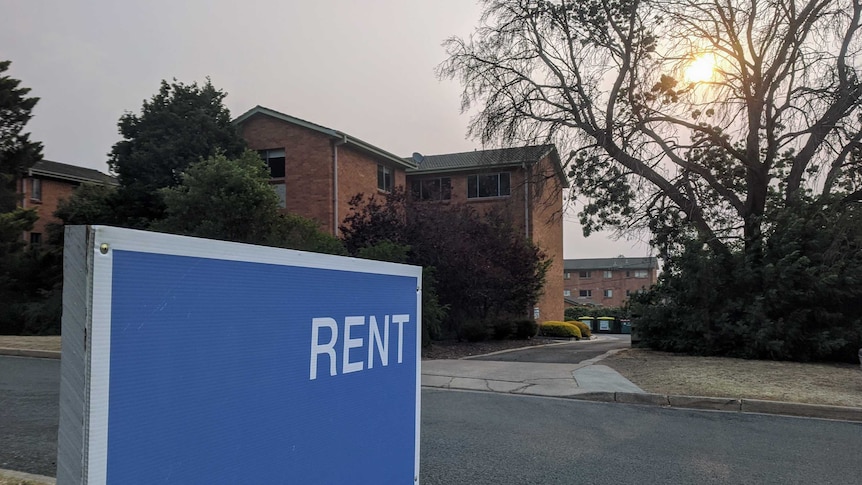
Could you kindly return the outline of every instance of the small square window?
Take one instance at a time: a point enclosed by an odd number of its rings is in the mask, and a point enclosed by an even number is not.
[[[569,290],[564,290],[564,297],[570,297],[571,295],[571,291]]]
[[[613,296],[613,290],[611,289],[605,289],[603,293],[604,298],[612,298]]]
[[[40,244],[42,241],[42,233],[32,232],[30,234],[30,243],[33,244]]]
[[[565,272],[564,275],[564,279],[568,280],[569,279],[571,278],[571,273],[569,272]]]
[[[269,169],[271,179],[272,178],[285,178],[286,174],[285,157],[285,150],[281,148],[277,149],[258,150],[260,156],[266,163]]]

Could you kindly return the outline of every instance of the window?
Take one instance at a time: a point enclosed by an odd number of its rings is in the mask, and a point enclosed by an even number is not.
[[[635,271],[634,272],[634,278],[647,278],[648,274],[649,273],[645,270],[637,270]]]
[[[31,193],[30,197],[32,200],[41,201],[42,197],[41,196],[41,180],[35,178],[31,180]]]
[[[613,272],[611,271],[607,271],[607,270],[603,272],[603,276],[606,280],[607,279],[613,278]]]
[[[467,176],[468,193],[467,198],[480,198],[506,196],[510,195],[510,175],[507,171],[502,173],[475,175]]]
[[[591,271],[580,271],[579,274],[579,278],[591,278]]]
[[[604,298],[612,298],[613,296],[613,290],[611,289],[607,289],[603,291],[603,294]]]
[[[564,290],[564,297],[570,297],[571,295],[571,291],[569,290]]]
[[[632,291],[630,290],[626,290],[626,293],[625,291],[626,296],[630,296],[632,293]]]
[[[579,298],[587,298],[592,296],[592,291],[590,290],[579,290]]]
[[[272,178],[285,178],[286,173],[285,164],[285,149],[268,149],[266,150],[259,150],[258,152],[260,156],[267,164],[269,168],[270,176]]]
[[[272,184],[272,187],[279,199],[279,208],[286,208],[286,187],[283,182],[279,183]]]
[[[30,235],[30,243],[33,244],[40,244],[42,241],[42,235],[41,233],[31,232]]]
[[[392,169],[381,164],[378,164],[377,172],[378,184],[378,189],[387,192],[391,192],[393,186],[392,173]]]
[[[571,278],[571,273],[569,272],[565,272],[564,275],[564,279],[568,280],[569,279]]]
[[[447,200],[451,199],[451,178],[446,177],[438,178],[415,180],[411,181],[411,195],[414,201],[434,201]]]

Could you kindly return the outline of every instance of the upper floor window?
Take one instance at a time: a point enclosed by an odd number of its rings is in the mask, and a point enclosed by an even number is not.
[[[414,180],[411,183],[411,195],[413,200],[422,201],[434,201],[447,200],[451,199],[451,178],[446,177],[437,178]]]
[[[607,279],[609,279],[613,277],[613,272],[611,271],[606,270],[604,271],[603,272],[603,277]]]
[[[284,178],[286,174],[285,165],[285,149],[268,149],[266,150],[259,150],[258,152],[263,160],[267,163],[271,178]]]
[[[636,270],[634,271],[627,271],[626,273],[626,277],[643,278],[647,278],[648,276],[648,271],[646,270]]]
[[[569,290],[564,290],[564,297],[570,297],[571,295],[571,291]]]
[[[585,298],[592,297],[592,290],[579,290],[579,298]]]
[[[579,274],[579,278],[591,278],[591,271],[580,271]]]
[[[603,292],[603,296],[606,298],[612,298],[613,296],[613,290],[611,289],[605,289]]]
[[[564,275],[564,279],[568,280],[569,279],[571,278],[571,273],[569,272],[565,272]]]
[[[510,195],[510,175],[507,171],[502,173],[473,175],[467,177],[468,194],[468,198],[480,198],[506,196]]]
[[[381,164],[378,164],[377,169],[377,183],[378,189],[387,192],[391,192],[393,187],[393,176],[392,169]]]
[[[41,201],[42,198],[41,181],[40,179],[33,178],[31,181],[31,192],[30,197],[32,200]]]
[[[30,234],[30,243],[33,244],[40,244],[42,241],[42,233],[32,232]]]

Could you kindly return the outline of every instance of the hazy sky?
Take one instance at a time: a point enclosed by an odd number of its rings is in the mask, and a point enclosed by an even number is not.
[[[0,0],[0,58],[13,61],[9,74],[32,88],[31,95],[41,97],[28,128],[34,140],[43,142],[46,159],[107,171],[107,154],[118,139],[117,120],[126,111],[139,112],[143,100],[155,94],[161,80],[174,78],[185,83],[202,82],[208,75],[215,86],[229,93],[225,103],[235,117],[258,104],[350,134],[402,157],[418,152],[428,155],[482,149],[477,141],[464,139],[470,115],[460,114],[460,87],[456,82],[436,80],[434,69],[446,56],[441,44],[448,36],[468,36],[480,19],[481,7],[472,0],[233,0],[151,0],[136,2],[109,0]],[[584,240],[571,209],[565,227],[565,258],[647,256],[650,249],[641,242],[612,241],[600,233]]]

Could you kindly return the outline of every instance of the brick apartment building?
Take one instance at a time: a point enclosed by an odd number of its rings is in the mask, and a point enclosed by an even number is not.
[[[418,154],[403,158],[342,132],[263,107],[257,106],[234,120],[250,148],[258,151],[270,167],[271,183],[281,199],[283,209],[318,221],[323,230],[337,236],[338,226],[348,213],[350,199],[358,193],[371,194],[388,192],[397,187],[405,187],[417,200],[453,204],[471,204],[482,214],[495,207],[507,214],[514,225],[553,259],[543,296],[538,303],[541,320],[563,319],[563,283],[555,276],[563,272],[562,243],[562,188],[567,186],[556,147],[549,145],[424,156]]]
[[[608,307],[622,306],[631,294],[638,292],[649,287],[657,282],[658,259],[654,257],[632,258],[619,257],[613,258],[578,259],[566,259],[564,263],[563,281],[564,285],[564,295],[567,305],[580,304]]]
[[[37,208],[39,217],[31,230],[22,234],[25,241],[36,244],[41,242],[49,224],[61,222],[53,216],[61,199],[68,198],[77,187],[84,183],[90,183],[104,185],[118,185],[116,179],[97,170],[46,160],[42,160],[37,162],[22,175],[18,182],[18,193],[22,195],[21,206],[25,208]]]

